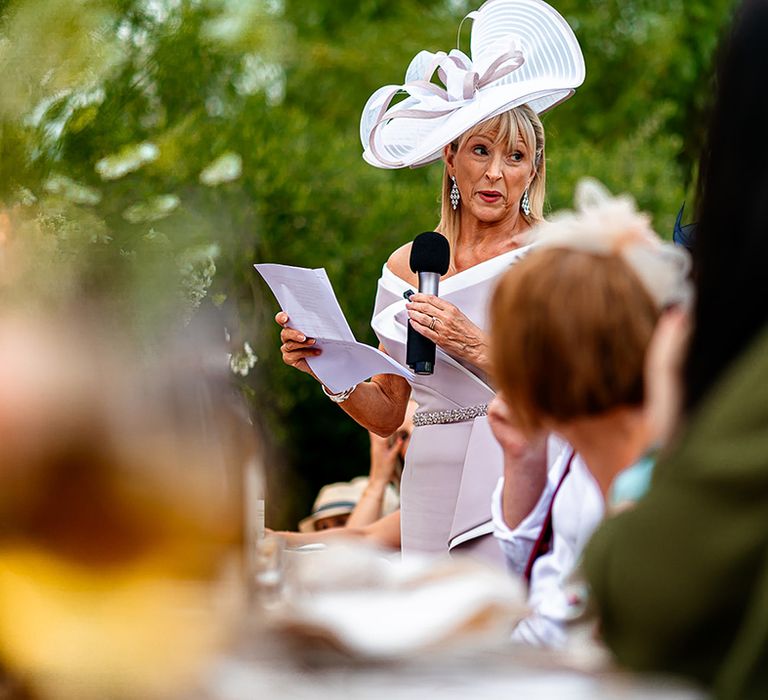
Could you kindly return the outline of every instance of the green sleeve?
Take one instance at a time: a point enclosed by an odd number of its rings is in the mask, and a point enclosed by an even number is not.
[[[729,374],[692,419],[676,450],[658,464],[650,492],[636,508],[606,521],[595,534],[585,553],[584,564],[593,600],[600,615],[603,637],[620,662],[632,668],[679,672],[711,683],[717,676],[718,668],[741,628],[763,568],[768,544],[768,343],[763,339]]]

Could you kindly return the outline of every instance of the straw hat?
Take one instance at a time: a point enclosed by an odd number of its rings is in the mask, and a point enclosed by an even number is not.
[[[322,519],[351,513],[368,485],[368,477],[355,477],[351,482],[340,482],[329,484],[321,488],[313,505],[312,514],[299,523],[299,532],[311,532],[315,530],[315,523]],[[388,484],[382,504],[382,516],[389,514],[399,507],[399,498],[393,486]]]
[[[425,165],[440,158],[444,147],[476,124],[520,105],[527,104],[537,113],[543,113],[571,96],[585,78],[585,68],[582,53],[573,31],[557,11],[541,0],[489,0],[465,17],[473,20],[471,36],[471,58],[456,48],[449,53],[422,51],[409,64],[403,86],[387,85],[375,91],[366,104],[361,119],[360,133],[366,161],[377,167],[390,169]],[[408,96],[393,106],[392,101],[401,92]],[[444,87],[431,82],[436,71]]]

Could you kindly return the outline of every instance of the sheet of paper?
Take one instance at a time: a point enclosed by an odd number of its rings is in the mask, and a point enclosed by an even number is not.
[[[281,309],[287,313],[290,319],[289,325],[316,339],[318,348],[323,350],[322,355],[308,360],[309,366],[330,391],[337,393],[376,374],[391,373],[410,379],[412,374],[387,355],[379,350],[356,341],[343,313],[324,269],[312,269],[272,264],[255,264],[255,268],[262,275],[277,299]]]
[[[290,327],[299,329],[309,337],[320,339],[345,340],[354,342],[354,336],[339,305],[324,269],[317,270],[274,264],[255,264],[255,268],[262,275],[280,304],[281,309],[287,313],[290,319]]]
[[[410,380],[413,375],[389,356],[375,348],[358,342],[324,340],[317,343],[324,353],[319,356],[308,360],[310,367],[330,391],[337,393],[377,374],[397,374]]]

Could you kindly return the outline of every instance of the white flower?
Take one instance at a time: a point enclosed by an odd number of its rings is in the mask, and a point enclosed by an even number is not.
[[[228,355],[230,366],[232,373],[243,377],[247,376],[252,368],[256,365],[258,358],[247,340],[243,345],[243,351]]]
[[[185,323],[189,322],[193,313],[201,304],[213,282],[216,271],[215,260],[221,252],[217,244],[212,244],[205,246],[196,246],[185,251],[178,259],[178,267],[182,280],[182,294],[188,306],[188,312],[185,318]]]

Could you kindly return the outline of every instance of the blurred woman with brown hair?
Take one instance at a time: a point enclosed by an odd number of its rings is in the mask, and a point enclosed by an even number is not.
[[[492,340],[491,356],[500,393],[488,413],[495,433],[505,450],[505,474],[497,489],[494,506],[496,533],[511,563],[530,580],[529,603],[535,614],[517,626],[515,639],[559,647],[565,641],[565,622],[571,614],[572,604],[562,587],[564,577],[575,565],[585,544],[599,521],[616,477],[639,460],[653,441],[643,408],[645,353],[664,306],[684,300],[688,294],[686,278],[689,267],[686,253],[661,242],[628,198],[609,198],[597,184],[584,182],[576,195],[581,207],[577,214],[562,214],[533,231],[533,251],[505,274],[495,293],[491,309]],[[544,433],[551,433],[549,449],[561,449],[557,442],[564,438],[573,448],[547,471],[535,468],[523,458],[527,443]]]

